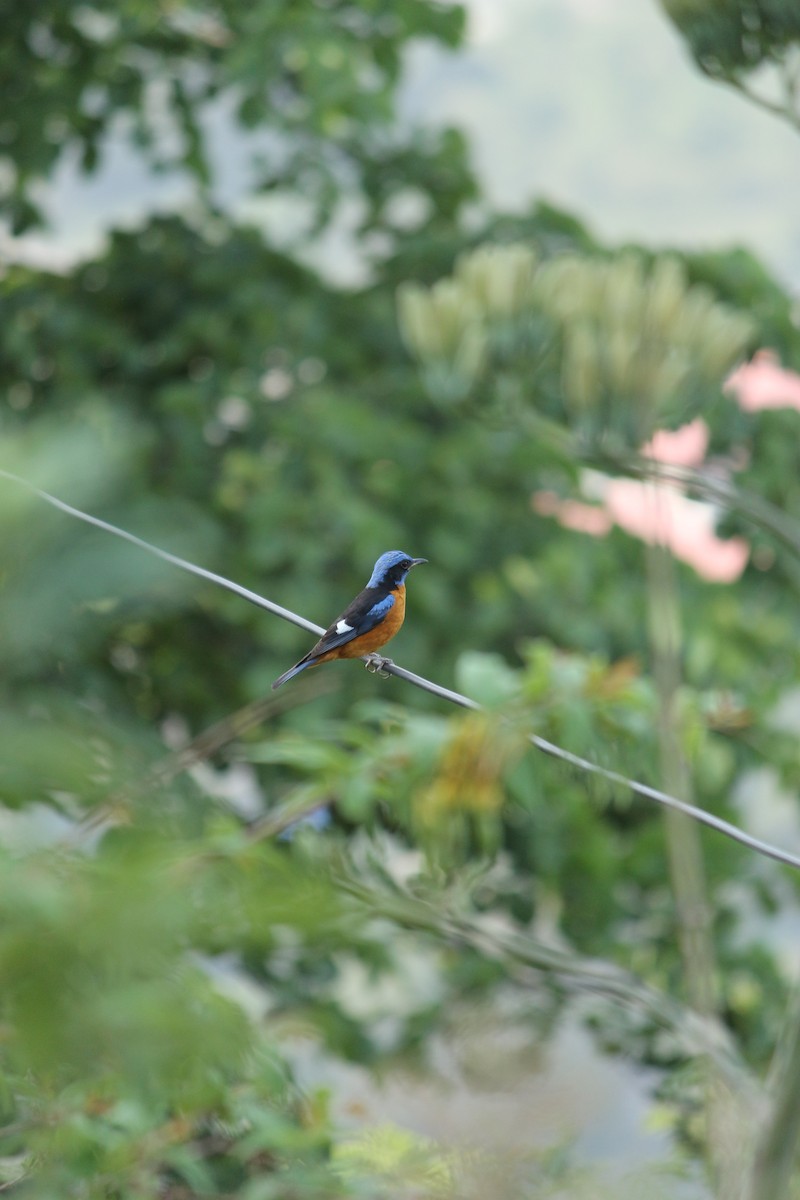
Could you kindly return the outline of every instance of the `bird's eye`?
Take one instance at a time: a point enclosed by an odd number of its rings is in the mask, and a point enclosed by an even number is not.
[[[400,563],[402,570],[408,570],[411,565],[411,560],[405,559]]]

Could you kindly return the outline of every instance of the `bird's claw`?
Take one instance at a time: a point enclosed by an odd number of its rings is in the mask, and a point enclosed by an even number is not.
[[[365,661],[365,668],[372,673],[376,673],[383,678],[390,678],[390,673],[384,668],[394,665],[392,660],[375,653],[368,655]]]

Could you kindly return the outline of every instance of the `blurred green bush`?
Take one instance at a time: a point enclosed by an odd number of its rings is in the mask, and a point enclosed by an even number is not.
[[[789,297],[745,251],[696,256],[600,247],[577,220],[542,204],[522,216],[461,219],[476,191],[457,132],[398,134],[390,101],[407,41],[424,35],[455,44],[464,20],[456,7],[406,0],[389,16],[374,5],[226,3],[189,12],[126,4],[113,15],[57,4],[38,23],[20,7],[7,31],[18,103],[4,151],[17,170],[3,210],[21,225],[33,219],[32,179],[57,161],[46,120],[57,115],[90,165],[115,114],[132,113],[135,139],[159,158],[145,100],[151,79],[172,80],[166,105],[183,130],[179,160],[209,189],[202,105],[236,85],[239,123],[280,136],[285,147],[260,182],[311,198],[318,227],[356,190],[365,202],[360,237],[384,238],[367,286],[344,290],[207,205],[192,218],[155,216],[63,275],[10,264],[0,280],[0,466],[323,623],[361,586],[377,553],[398,544],[432,562],[412,583],[398,659],[483,701],[487,711],[465,716],[344,663],[309,677],[309,692],[282,692],[257,729],[243,732],[243,716],[307,642],[284,623],[68,518],[0,479],[0,660],[0,1183],[19,1196],[274,1198],[467,1194],[475,1166],[402,1131],[347,1133],[331,1096],[295,1078],[296,1039],[369,1070],[398,1057],[420,1064],[463,1002],[492,1001],[504,986],[532,993],[531,1039],[549,1036],[572,989],[591,993],[599,956],[624,1003],[588,1006],[601,1043],[663,1070],[664,1089],[686,1146],[700,1143],[681,998],[683,978],[659,818],[650,808],[527,749],[530,729],[623,772],[657,784],[656,690],[651,679],[641,546],[618,530],[601,539],[569,531],[533,508],[535,491],[574,496],[587,469],[624,467],[655,428],[703,413],[718,468],[739,462],[747,489],[791,513],[798,511],[797,412],[743,413],[720,391],[725,370],[749,348],[767,344],[800,369],[800,344]],[[743,505],[724,519],[754,545],[749,567],[736,586],[711,585],[680,567],[685,633],[676,734],[700,803],[740,820],[731,798],[751,768],[768,764],[787,788],[799,785],[795,739],[769,719],[800,669],[796,557]],[[724,1021],[742,1077],[766,1063],[780,1024],[788,982],[759,932],[768,914],[795,901],[796,880],[713,835],[704,835]],[[577,1185],[568,1155],[534,1156],[519,1167],[530,1196]],[[390,202],[411,185],[426,197],[428,214],[411,230],[393,225]],[[324,833],[287,820],[325,807],[333,817]],[[560,961],[539,935],[549,926],[569,949]],[[192,739],[218,721],[212,756]],[[265,837],[276,812],[289,836]]]

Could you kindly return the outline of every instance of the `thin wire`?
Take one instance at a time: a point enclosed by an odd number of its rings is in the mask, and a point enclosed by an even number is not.
[[[740,828],[709,812],[566,750],[535,734],[529,734],[530,743],[539,751],[587,773],[593,774],[625,788],[640,796],[682,813],[751,849],[780,863],[800,870],[800,857],[748,834]],[[323,628],[297,614],[222,576],[207,570],[151,544],[120,528],[71,506],[13,473],[0,469],[0,476],[21,486],[65,513],[121,538],[179,568],[227,589],[254,604],[310,632],[323,634]],[[385,660],[381,669],[431,694],[466,709],[481,711],[481,706],[474,700]]]
[[[535,734],[528,734],[530,743],[541,752],[571,765],[585,772],[599,776],[610,782],[623,786],[638,795],[655,801],[664,806],[680,812],[760,853],[792,867],[800,869],[800,858],[746,833],[738,827],[711,813],[660,790],[631,779],[618,772],[600,765],[573,753]],[[425,679],[393,664],[386,664],[386,670],[420,688],[463,707],[479,712],[482,706],[469,698]]]
[[[0,476],[18,484],[65,513],[121,538],[177,567],[214,583],[236,594],[254,604],[308,631],[320,635],[326,631],[322,627],[238,584],[157,547],[114,525],[80,510],[68,504],[9,471],[0,469]]]

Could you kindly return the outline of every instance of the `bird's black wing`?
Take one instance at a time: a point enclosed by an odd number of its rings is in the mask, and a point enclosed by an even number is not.
[[[386,588],[368,587],[362,591],[329,628],[311,650],[291,668],[276,679],[271,686],[275,689],[307,667],[312,666],[329,651],[335,650],[376,627],[388,614],[395,602],[395,596]]]
[[[311,658],[337,648],[374,629],[386,616],[394,604],[396,598],[386,589],[372,587],[364,589],[331,625],[307,657]]]

